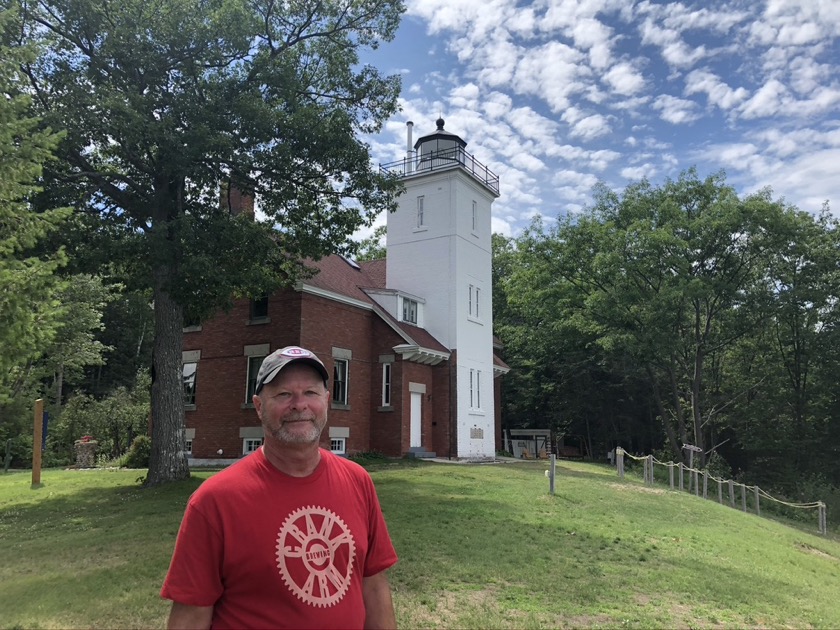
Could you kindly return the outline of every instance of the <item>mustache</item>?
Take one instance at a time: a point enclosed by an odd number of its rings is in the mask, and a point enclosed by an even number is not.
[[[305,413],[293,412],[284,416],[281,420],[282,423],[289,422],[308,421],[313,422],[317,421],[315,415],[310,413]]]

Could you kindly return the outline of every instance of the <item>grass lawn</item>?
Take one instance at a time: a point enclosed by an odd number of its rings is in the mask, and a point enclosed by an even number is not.
[[[558,466],[557,495],[549,496],[544,462],[493,465],[385,464],[370,468],[401,561],[390,572],[400,628],[654,627],[705,628],[737,627],[840,628],[840,542],[816,535],[816,522],[802,530],[664,488],[648,488],[632,478],[621,482],[605,466],[564,462]],[[211,472],[196,472],[191,480],[145,491],[134,482],[142,471],[46,471],[42,474],[43,487],[32,490],[28,471],[0,476],[0,628],[120,628],[163,627],[169,604],[158,597],[187,497]]]

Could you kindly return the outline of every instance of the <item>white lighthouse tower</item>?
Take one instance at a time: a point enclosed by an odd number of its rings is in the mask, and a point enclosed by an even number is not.
[[[406,191],[399,199],[398,211],[387,216],[387,250],[386,287],[400,291],[408,308],[418,308],[418,323],[450,350],[450,359],[455,375],[450,405],[456,418],[449,431],[454,434],[454,453],[458,458],[482,459],[495,457],[494,366],[492,300],[491,205],[499,195],[499,178],[465,151],[466,141],[444,129],[444,119],[438,119],[436,131],[420,138],[411,146],[413,123],[407,123],[407,158],[389,167],[392,173],[397,164]]]

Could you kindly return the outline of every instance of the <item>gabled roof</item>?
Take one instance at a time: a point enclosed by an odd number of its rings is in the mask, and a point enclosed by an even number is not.
[[[395,351],[412,361],[430,364],[436,364],[449,358],[451,351],[442,344],[426,329],[400,321],[378,304],[367,292],[386,290],[386,259],[380,259],[368,261],[355,262],[338,255],[331,255],[318,261],[306,260],[306,266],[314,272],[313,276],[302,281],[298,286],[303,291],[317,294],[327,298],[344,300],[363,308],[370,308],[406,342],[394,347]],[[510,371],[510,367],[493,352],[494,375],[502,375]],[[498,338],[494,337],[494,350],[501,349],[502,345]]]
[[[300,284],[301,289],[328,297],[349,299],[371,309],[404,339],[405,345],[427,350],[443,359],[448,359],[450,351],[425,329],[398,320],[376,303],[365,290],[385,289],[385,275],[386,263],[385,259],[353,263],[339,255],[332,255],[317,261],[307,260],[305,265],[316,273],[311,277],[303,280]]]

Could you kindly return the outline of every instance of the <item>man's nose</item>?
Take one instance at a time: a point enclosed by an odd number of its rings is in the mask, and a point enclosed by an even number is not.
[[[294,409],[303,409],[308,407],[308,401],[305,393],[292,393],[291,400],[291,407]]]

